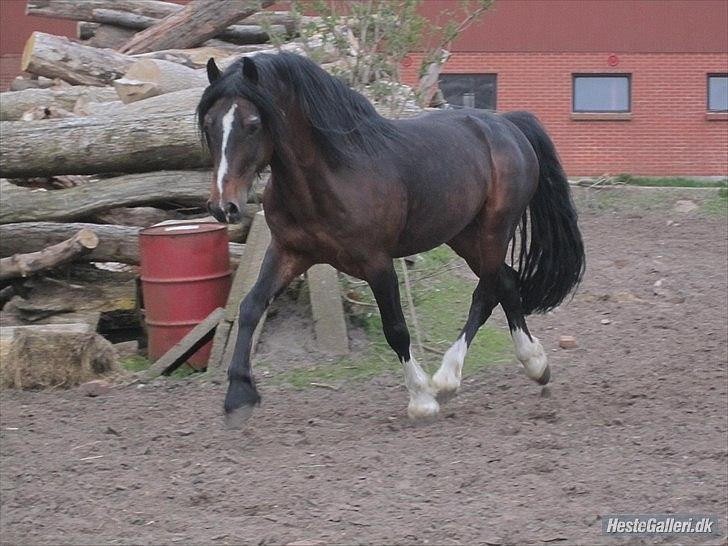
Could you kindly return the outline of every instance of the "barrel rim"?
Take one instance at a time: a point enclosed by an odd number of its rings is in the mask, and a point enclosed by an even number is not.
[[[214,222],[185,222],[184,223],[164,224],[151,226],[140,230],[139,237],[174,237],[196,235],[203,233],[213,233],[218,231],[227,230],[227,225]]]

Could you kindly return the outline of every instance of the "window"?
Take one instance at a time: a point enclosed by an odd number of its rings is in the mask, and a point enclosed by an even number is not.
[[[573,112],[594,112],[598,113],[611,112],[619,112],[623,113],[630,112],[630,74],[610,74],[606,75],[596,74],[574,74],[573,79]]]
[[[494,110],[496,106],[496,74],[444,74],[440,76],[439,87],[448,103],[455,106]]]
[[[707,103],[707,109],[711,112],[728,112],[728,74],[709,74],[707,88],[708,92]]]

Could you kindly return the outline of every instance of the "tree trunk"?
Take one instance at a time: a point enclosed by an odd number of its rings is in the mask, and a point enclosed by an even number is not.
[[[0,259],[0,280],[6,280],[11,278],[24,277],[53,268],[63,263],[74,260],[80,255],[87,254],[98,246],[99,240],[95,233],[88,229],[81,229],[73,237],[36,252],[23,254],[18,254],[5,258]]]
[[[238,45],[261,44],[270,41],[270,34],[281,36],[285,36],[287,33],[286,28],[282,25],[271,25],[267,28],[257,25],[231,25],[215,36],[219,39]]]
[[[121,76],[135,60],[131,57],[109,49],[100,49],[72,42],[66,38],[51,35],[40,32],[34,32],[26,43],[21,60],[21,70],[50,78],[59,78],[75,85],[105,86]]]
[[[220,46],[211,46],[207,45],[198,48],[165,50],[136,55],[133,57],[138,60],[149,59],[156,59],[183,65],[192,69],[200,69],[205,67],[207,62],[212,56],[217,62],[232,55],[240,55],[269,48],[266,46],[255,45],[251,46],[234,46],[225,42],[220,42]]]
[[[164,49],[174,49],[194,47],[214,37],[231,24],[251,15],[257,11],[273,4],[274,0],[193,0],[178,12],[168,16],[155,25],[139,33],[120,49],[124,53],[132,54]]]
[[[68,221],[90,216],[112,208],[144,205],[152,203],[171,202],[194,206],[202,206],[208,197],[211,180],[211,174],[206,171],[162,171],[162,172],[128,175],[90,182],[73,188],[50,191],[35,191],[19,192],[10,199],[4,199],[0,205],[0,223],[25,222],[48,220]]]
[[[83,21],[79,21],[77,25],[77,37],[82,41],[83,45],[99,48],[104,48],[117,49],[130,40],[135,33],[135,30],[117,26],[92,22]]]
[[[103,224],[121,225],[125,226],[146,227],[168,220],[181,218],[179,214],[175,212],[152,207],[119,207],[104,211],[93,216],[93,221]]]
[[[176,3],[147,0],[28,0],[26,14],[31,15],[84,21],[79,24],[79,38],[86,40],[99,33],[98,27],[92,27],[93,23],[114,25],[118,28],[138,30],[145,29],[158,23],[163,18],[180,12],[184,7]],[[296,18],[289,12],[266,12],[262,15],[255,13],[246,22],[259,27],[253,31],[246,25],[230,25],[213,36],[236,43],[258,43],[249,41],[254,34],[260,36],[263,31],[262,26],[272,26],[272,31],[293,35],[296,31]],[[115,48],[121,47],[123,44],[104,46]],[[100,47],[96,43],[88,45]],[[103,32],[112,32],[105,28]],[[239,16],[236,20],[244,18]]]
[[[0,375],[2,386],[20,389],[33,389],[71,387],[92,379],[115,369],[117,365],[117,357],[112,345],[102,337],[91,330],[87,324],[47,324],[8,328],[0,337]]]
[[[125,73],[123,78],[114,81],[114,86],[123,103],[130,103],[154,96],[196,87],[206,87],[208,82],[205,70],[195,70],[176,63],[153,59],[143,59],[132,64]]]
[[[194,110],[186,107],[163,113],[151,114],[145,119],[140,119],[137,113],[112,113],[108,116],[22,122],[0,122],[0,176],[7,178],[22,178],[63,174],[88,174],[130,172],[144,172],[171,169],[192,169],[209,166],[209,156],[201,145]]]
[[[29,89],[22,91],[13,91],[0,93],[0,121],[19,121],[24,113],[37,107],[48,108],[53,107],[73,111],[78,100],[83,99],[90,102],[103,103],[117,100],[118,96],[113,88],[104,88],[84,86],[68,86],[44,89]]]
[[[169,2],[150,0],[27,0],[26,15],[89,21],[94,21],[94,11],[100,9],[123,11],[148,17],[159,19],[166,17],[181,10],[182,6]]]
[[[3,256],[37,251],[50,245],[55,244],[69,237],[81,229],[90,229],[99,237],[99,245],[91,252],[78,258],[82,260],[104,262],[108,261],[125,263],[134,265],[139,264],[138,233],[141,228],[132,226],[122,226],[85,223],[26,222],[0,225],[0,236],[4,240],[0,250]]]
[[[81,223],[29,222],[0,225],[0,233],[3,243],[0,247],[0,254],[4,258],[14,254],[34,252],[62,241],[82,229],[91,229],[98,237],[99,245],[89,253],[76,257],[80,260],[100,262],[118,262],[133,265],[139,265],[139,252],[138,233],[142,228],[134,226],[127,226]],[[227,226],[230,239],[244,240],[249,229],[252,216],[259,209],[249,205],[249,212],[243,224]],[[231,242],[229,246],[232,264],[238,264],[244,248],[244,244]]]
[[[283,26],[287,35],[291,36],[295,35],[299,32],[298,25],[298,19],[291,11],[259,11],[246,18],[245,21],[248,24],[253,24],[265,27],[269,25],[278,25]]]

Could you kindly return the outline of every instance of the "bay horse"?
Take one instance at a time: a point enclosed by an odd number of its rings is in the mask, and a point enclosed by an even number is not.
[[[369,284],[379,307],[385,338],[402,363],[409,396],[408,415],[412,418],[432,418],[438,414],[440,404],[459,390],[464,359],[476,333],[499,302],[505,312],[517,355],[528,377],[543,385],[551,378],[546,355],[538,339],[529,332],[524,316],[536,312],[545,312],[559,305],[580,281],[584,270],[584,249],[568,184],[553,144],[535,116],[526,112],[497,114],[471,109],[443,110],[408,119],[390,120],[379,115],[369,101],[308,59],[288,52],[241,58],[222,72],[211,58],[206,66],[209,83],[197,107],[199,127],[215,166],[208,209],[219,222],[238,223],[252,181],[261,170],[270,165],[271,175],[263,196],[263,206],[272,237],[256,282],[241,304],[237,338],[230,367],[224,409],[229,425],[241,425],[260,401],[250,362],[251,340],[259,319],[275,297],[313,264],[326,263]],[[466,322],[459,336],[444,356],[439,369],[430,379],[414,358],[400,300],[399,285],[392,259],[433,249],[447,243],[479,277]]]

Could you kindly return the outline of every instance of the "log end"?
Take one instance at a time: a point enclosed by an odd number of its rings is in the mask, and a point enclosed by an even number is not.
[[[37,32],[33,32],[27,41],[24,47],[21,58],[21,71],[27,71],[30,64],[30,62],[35,45],[35,41]]]
[[[82,246],[87,249],[91,250],[95,249],[99,245],[99,241],[98,237],[92,230],[84,228],[77,233],[77,239]]]

